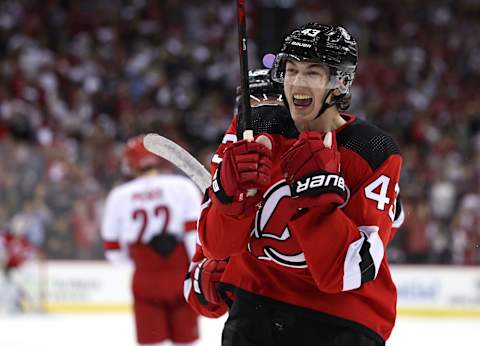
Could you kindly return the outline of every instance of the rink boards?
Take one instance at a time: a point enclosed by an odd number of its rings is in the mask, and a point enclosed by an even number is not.
[[[24,274],[19,273],[16,279],[28,294],[24,295],[32,302],[27,302],[27,306],[39,305],[41,309],[50,312],[103,312],[107,313],[125,311],[129,311],[131,302],[130,289],[130,279],[132,268],[125,266],[114,266],[102,261],[48,261],[31,268],[26,268]],[[391,271],[398,290],[398,311],[400,315],[411,316],[444,317],[473,317],[480,318],[480,268],[451,266],[394,266]]]

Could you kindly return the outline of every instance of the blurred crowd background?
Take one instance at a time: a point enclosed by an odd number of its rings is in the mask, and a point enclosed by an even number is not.
[[[235,87],[239,82],[235,1],[231,0],[2,0],[0,4],[0,229],[23,233],[50,259],[98,259],[104,257],[98,231],[106,192],[124,179],[121,172],[121,149],[127,138],[140,133],[157,132],[177,141],[206,163],[231,120]],[[480,0],[329,1],[307,0],[256,0],[248,9],[250,67],[260,67],[263,54],[278,51],[282,36],[293,27],[312,21],[343,25],[356,36],[360,46],[358,70],[353,89],[353,104],[349,112],[368,119],[394,135],[402,150],[404,162],[400,188],[407,219],[390,247],[390,260],[395,263],[480,264],[480,98],[477,94],[480,90]]]

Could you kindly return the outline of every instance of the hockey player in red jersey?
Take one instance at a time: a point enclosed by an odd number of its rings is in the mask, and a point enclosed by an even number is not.
[[[4,272],[8,275],[9,272],[19,267],[26,262],[35,258],[36,256],[36,250],[30,242],[24,235],[7,231],[6,232],[0,231],[0,250],[2,261],[1,261]]]
[[[185,273],[195,249],[196,237],[196,223],[200,210],[201,195],[195,185],[186,177],[160,171],[161,159],[147,151],[143,145],[143,136],[130,138],[125,147],[123,165],[134,179],[114,188],[107,197],[102,226],[102,234],[106,258],[114,263],[131,262],[134,266],[132,285],[137,336],[138,344],[143,345],[167,346],[169,339],[174,345],[193,346],[198,338],[198,326],[197,315],[183,299],[183,284]]]
[[[350,90],[357,64],[357,44],[353,37],[342,27],[310,23],[288,34],[272,68],[272,77],[283,84],[285,101],[291,115],[287,120],[281,115],[283,130],[268,133],[260,126],[254,141],[236,140],[243,124],[233,122],[217,152],[212,166],[213,182],[204,204],[199,222],[199,236],[203,251],[209,259],[230,259],[221,278],[220,290],[232,292],[235,297],[223,333],[222,346],[251,345],[333,345],[365,346],[384,345],[394,325],[396,313],[396,290],[390,275],[386,251],[397,209],[398,182],[402,160],[397,146],[391,136],[369,123],[344,113],[350,102]],[[272,150],[258,142],[258,136],[268,136]],[[247,192],[252,189],[258,190],[253,196]]]
[[[26,310],[30,307],[34,306],[34,301],[35,297],[30,296],[26,290],[22,286],[15,278],[16,272],[30,262],[39,258],[40,254],[38,250],[34,247],[25,234],[25,229],[23,223],[12,223],[11,227],[6,229],[0,229],[0,312],[16,312]]]
[[[205,257],[200,244],[197,244],[197,249],[192,261],[191,267],[184,284],[185,298],[194,309],[201,315],[214,318],[223,315],[227,310],[226,301],[230,301],[233,297],[222,297],[218,289],[224,270],[228,263],[226,259],[218,260]],[[253,120],[256,128],[269,133],[276,133],[289,136],[284,132],[285,128],[280,120],[286,120],[290,117],[286,108],[284,107],[281,84],[273,81],[271,78],[269,69],[257,69],[249,71],[250,102],[252,109]],[[241,100],[240,91],[238,88],[236,97],[233,122],[229,128],[237,130],[237,122],[241,113]],[[222,146],[237,140],[237,133],[227,133],[224,138]],[[214,155],[213,160],[215,166],[220,160],[219,155]],[[297,131],[292,127],[294,137]],[[238,126],[239,131],[242,131],[242,126]]]
[[[221,292],[225,295],[223,297],[219,291],[222,275],[228,263],[228,259],[218,260],[205,257],[201,244],[197,244],[196,251],[193,257],[190,270],[185,280],[184,287],[185,298],[196,312],[204,316],[214,318],[222,316],[228,310],[227,303],[231,305],[235,295],[226,296],[230,291]],[[253,120],[257,132],[261,130],[273,134],[278,134],[292,138],[298,135],[297,131],[294,127],[281,125],[280,120],[289,115],[285,112],[281,84],[273,81],[270,76],[270,70],[266,69],[249,70],[249,85],[251,104],[253,108]],[[226,133],[223,143],[227,143],[241,134],[242,125],[237,126],[237,122],[242,120],[240,109],[241,105],[240,90],[237,90],[236,102],[233,119],[230,129],[239,129],[236,134]],[[401,203],[397,195],[397,206],[392,228],[391,237],[393,238],[394,232],[403,224],[404,216]],[[213,162],[219,160],[219,156],[215,155]]]

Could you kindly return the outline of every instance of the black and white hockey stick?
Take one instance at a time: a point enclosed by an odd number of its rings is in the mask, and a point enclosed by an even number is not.
[[[165,137],[152,133],[145,136],[143,142],[145,148],[154,154],[170,162],[181,170],[192,179],[195,184],[199,187],[202,192],[206,190],[211,185],[212,177],[208,171],[200,162],[181,146]]]

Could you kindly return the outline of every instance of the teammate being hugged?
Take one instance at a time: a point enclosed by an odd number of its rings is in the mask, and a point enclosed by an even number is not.
[[[137,336],[139,345],[165,346],[169,340],[175,345],[194,346],[198,337],[198,327],[197,314],[188,306],[183,297],[183,282],[190,260],[195,250],[196,236],[196,223],[200,210],[201,196],[195,185],[187,178],[183,176],[164,173],[159,169],[162,163],[161,159],[147,151],[143,145],[143,136],[137,136],[129,140],[124,149],[124,167],[134,179],[113,189],[107,197],[102,226],[102,233],[106,258],[113,263],[132,262],[134,266],[132,285]]]
[[[283,97],[291,117],[284,122],[286,131],[265,134],[266,129],[254,127],[254,141],[237,140],[237,123],[233,121],[212,162],[213,182],[203,207],[199,222],[199,236],[203,252],[209,258],[220,260],[228,258],[219,288],[236,296],[222,335],[222,346],[273,345],[375,346],[384,345],[391,333],[396,317],[396,289],[392,281],[386,255],[387,244],[391,238],[393,221],[400,219],[396,204],[399,191],[398,183],[402,161],[397,145],[391,136],[369,123],[344,113],[349,107],[351,96],[350,90],[357,66],[357,42],[344,27],[309,23],[287,35],[272,68],[272,78],[283,85]],[[297,135],[291,130],[292,119]],[[264,135],[269,141],[257,140]]]
[[[252,120],[255,125],[255,133],[265,132],[271,135],[279,135],[289,138],[294,138],[299,134],[283,102],[282,87],[280,83],[274,82],[271,78],[269,69],[256,69],[249,71],[250,104],[252,108]],[[214,318],[223,315],[227,310],[227,302],[230,303],[235,297],[231,295],[223,297],[218,288],[224,271],[228,263],[228,259],[222,259],[218,260],[206,257],[202,249],[201,244],[197,244],[197,248],[188,274],[185,280],[184,287],[185,298],[196,312],[204,316]],[[213,169],[216,169],[218,163],[222,161],[220,154],[241,136],[244,130],[244,126],[240,88],[238,88],[235,102],[234,115],[232,122],[217,153],[213,158]],[[227,206],[226,213],[232,212],[232,206]],[[265,149],[261,145],[260,150]],[[242,204],[236,204],[241,208]],[[227,294],[232,292],[221,292]]]

